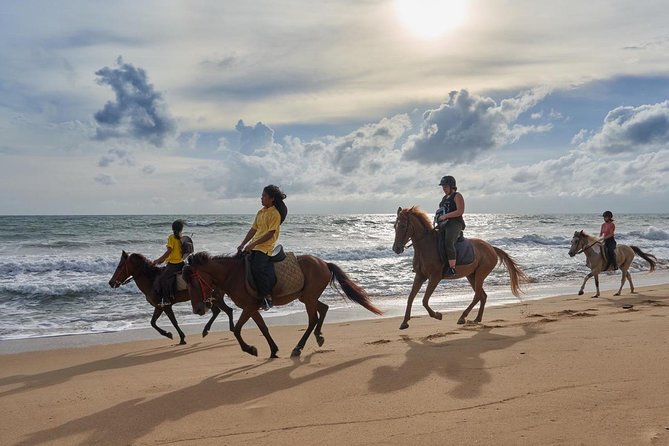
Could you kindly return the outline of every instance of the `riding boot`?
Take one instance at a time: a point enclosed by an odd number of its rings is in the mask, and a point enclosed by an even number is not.
[[[261,308],[263,311],[267,311],[273,307],[273,304],[271,296],[267,295],[267,296],[260,297],[260,302]]]
[[[445,267],[443,273],[444,276],[452,276],[456,275],[456,271],[455,268],[449,265],[450,266]]]

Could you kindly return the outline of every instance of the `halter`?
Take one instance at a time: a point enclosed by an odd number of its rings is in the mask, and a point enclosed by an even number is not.
[[[203,302],[211,304],[212,301],[214,300],[212,296],[213,296],[212,292],[216,289],[204,279],[198,271],[193,272],[193,276],[199,283],[202,294],[202,298]],[[205,286],[207,290],[209,297],[205,294]]]

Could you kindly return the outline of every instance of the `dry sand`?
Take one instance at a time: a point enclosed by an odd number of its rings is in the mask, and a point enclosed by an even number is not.
[[[487,309],[483,324],[456,325],[457,314],[445,314],[442,322],[427,317],[417,302],[409,330],[400,331],[398,318],[326,324],[324,328],[325,344],[319,348],[312,336],[299,360],[288,358],[305,326],[270,326],[282,358],[269,361],[269,348],[257,329],[250,327],[243,332],[246,341],[258,347],[259,358],[242,353],[232,333],[217,330],[204,339],[190,335],[186,347],[164,339],[0,355],[0,443],[4,445],[171,445],[366,445],[375,444],[428,445],[467,444],[500,445],[669,445],[669,284],[638,288],[639,294],[613,297],[610,290],[597,300],[584,296],[564,296]]]

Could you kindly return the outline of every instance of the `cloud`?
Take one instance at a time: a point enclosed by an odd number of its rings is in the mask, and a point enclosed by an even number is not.
[[[642,152],[669,147],[669,100],[661,103],[646,105],[642,105],[638,107],[625,106],[617,107],[606,114],[601,130],[578,146],[583,149],[608,154],[619,154],[627,152]]]
[[[136,163],[133,155],[129,151],[122,149],[109,149],[107,154],[101,157],[98,163],[98,167],[107,167],[110,165],[118,162],[118,164],[128,166],[134,166]]]
[[[240,118],[235,128],[240,134],[240,138],[239,151],[245,154],[254,154],[265,149],[273,143],[274,131],[270,128],[261,122],[257,122],[255,126],[246,126]]]
[[[267,125],[259,123],[252,127],[244,125],[241,119],[236,127],[240,135],[239,146],[236,150],[228,140],[218,148],[224,159],[215,165],[209,165],[199,180],[206,191],[214,197],[231,199],[245,197],[256,197],[265,185],[272,183],[289,188],[293,194],[304,193],[313,196],[321,192],[331,197],[337,194],[359,194],[377,188],[379,184],[377,178],[401,168],[399,161],[400,153],[398,141],[412,127],[409,117],[404,114],[382,119],[378,123],[366,125],[343,137],[325,137],[310,141],[303,141],[299,138],[289,137],[280,142],[274,141],[274,131]],[[391,188],[397,177],[392,173],[388,175],[393,181],[384,181],[384,188]]]
[[[552,125],[521,125],[516,122],[521,114],[529,110],[546,96],[547,90],[538,89],[523,93],[516,98],[504,99],[498,105],[492,98],[473,95],[466,90],[454,91],[449,94],[449,99],[437,109],[427,111],[423,116],[424,123],[419,134],[410,136],[404,148],[404,159],[416,161],[423,164],[444,163],[460,164],[473,161],[482,154],[518,140],[523,135],[535,132],[545,132],[551,129]]]
[[[110,186],[117,183],[116,179],[111,175],[105,174],[99,174],[94,178],[95,182],[106,186]]]
[[[142,171],[143,173],[148,175],[152,174],[156,171],[156,167],[152,165],[145,165],[142,169]]]
[[[144,140],[158,147],[162,146],[166,138],[176,134],[176,122],[170,115],[160,93],[155,91],[153,85],[149,83],[145,71],[130,64],[124,63],[119,56],[117,62],[118,68],[104,67],[95,73],[98,77],[97,82],[101,85],[108,85],[114,90],[116,97],[116,102],[108,101],[103,109],[95,113],[94,118],[98,125],[95,138],[102,141],[111,138],[130,138]]]

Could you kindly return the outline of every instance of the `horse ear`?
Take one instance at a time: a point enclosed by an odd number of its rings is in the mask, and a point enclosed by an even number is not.
[[[582,229],[580,232],[581,237],[583,235],[584,233],[584,232]]]
[[[399,216],[402,209],[401,207],[398,207],[397,214]]]
[[[122,251],[122,257],[124,258],[128,257],[128,255],[123,249]]]

